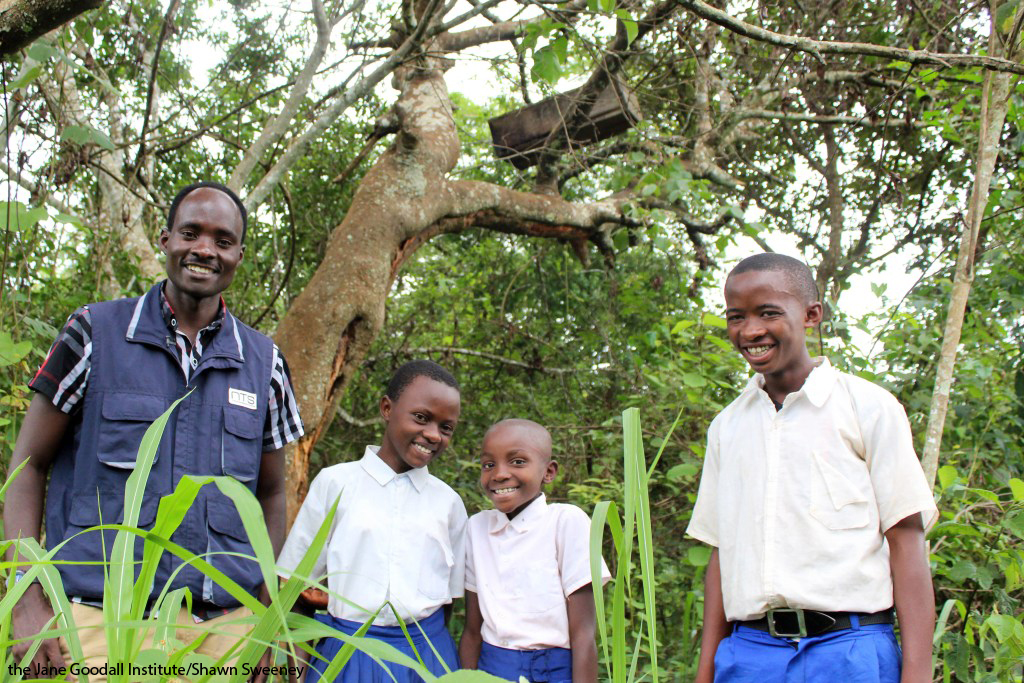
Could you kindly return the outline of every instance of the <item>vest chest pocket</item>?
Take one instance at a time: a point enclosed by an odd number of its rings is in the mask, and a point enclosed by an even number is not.
[[[114,469],[130,471],[135,469],[138,451],[143,437],[149,426],[165,411],[169,404],[163,397],[151,395],[119,393],[121,394],[108,393],[103,398],[101,410],[103,425],[98,431],[96,450],[98,460]],[[155,458],[161,457],[159,448]]]
[[[262,451],[262,430],[256,413],[248,410],[230,407],[224,407],[224,428],[221,433],[220,456],[220,468],[223,473],[245,483],[252,482],[257,478]]]

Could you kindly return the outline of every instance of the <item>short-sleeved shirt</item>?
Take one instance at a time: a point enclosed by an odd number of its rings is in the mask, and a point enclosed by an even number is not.
[[[399,619],[386,607],[373,623],[387,627],[422,619],[464,594],[465,540],[467,513],[458,494],[424,467],[398,474],[377,455],[378,447],[368,445],[361,460],[333,465],[322,470],[314,479],[280,555],[278,565],[286,579],[296,569],[335,502],[339,501],[328,540],[318,558],[309,578],[318,579],[326,575],[330,595],[328,612],[337,618],[363,622],[387,600],[395,606]]]
[[[697,500],[687,532],[695,538],[718,548],[726,619],[733,621],[759,618],[769,609],[788,607],[829,611],[878,612],[894,605],[888,549],[883,533],[905,518],[920,513],[926,523],[938,512],[913,447],[911,431],[904,409],[890,393],[866,380],[836,371],[826,359],[820,359],[800,390],[788,395],[778,411],[764,389],[764,377],[755,375],[741,394],[712,421]]]
[[[72,414],[80,405],[87,389],[92,357],[92,321],[89,309],[86,305],[72,313],[29,386],[47,397],[55,407],[67,414]],[[303,428],[286,361],[274,344],[268,411],[263,434],[263,447],[265,451],[275,450],[303,436]],[[161,287],[160,292],[161,311],[170,337],[174,339],[178,362],[187,383],[203,352],[221,329],[227,310],[222,297],[218,313],[212,323],[198,332],[195,344],[183,333],[177,329],[177,318]]]
[[[592,583],[589,544],[591,520],[579,507],[568,504],[548,504],[543,493],[511,520],[499,510],[482,511],[470,518],[467,536],[466,589],[477,594],[483,618],[482,635],[484,641],[492,645],[513,650],[531,650],[547,648],[570,648],[567,597],[578,589]],[[602,558],[602,584],[611,578],[609,571]]]

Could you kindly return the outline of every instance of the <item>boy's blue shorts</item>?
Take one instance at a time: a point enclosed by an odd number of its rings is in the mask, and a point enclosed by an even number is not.
[[[459,666],[455,643],[445,625],[443,609],[439,609],[433,614],[419,622],[419,628],[414,624],[408,624],[407,629],[415,647],[415,652],[400,627],[371,626],[364,636],[387,643],[416,661],[418,653],[427,669],[437,677],[447,673],[444,664],[451,671],[457,670]],[[422,678],[407,667],[392,663],[386,663],[387,671],[368,655],[357,649],[332,683],[422,683]],[[315,683],[321,680],[329,662],[337,656],[345,643],[340,639],[327,637],[320,640],[315,649],[326,661],[316,659],[312,661],[306,677],[306,683]],[[348,635],[352,635],[362,626],[359,622],[341,619],[327,615],[316,615],[316,619]]]
[[[519,681],[519,677],[523,676],[532,683],[572,683],[572,659],[570,650],[562,648],[553,648],[522,651],[502,648],[483,642],[478,662],[478,669],[510,681]]]
[[[901,652],[891,624],[872,624],[850,628],[796,640],[774,637],[765,632],[739,625],[734,626],[733,633],[720,643],[715,655],[715,683],[899,683],[901,670]]]

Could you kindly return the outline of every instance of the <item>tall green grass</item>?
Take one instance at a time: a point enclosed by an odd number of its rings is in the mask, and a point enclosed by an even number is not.
[[[622,413],[624,445],[623,450],[624,490],[621,519],[618,505],[610,500],[596,504],[592,519],[590,544],[591,574],[594,586],[601,586],[601,556],[605,527],[610,531],[615,552],[615,573],[611,581],[611,602],[607,602],[602,590],[594,590],[599,638],[607,679],[613,683],[631,683],[648,678],[655,683],[659,680],[656,588],[651,517],[648,487],[650,479],[672,432],[678,424],[681,413],[677,417],[650,466],[646,464],[638,409],[630,408]],[[639,671],[640,661],[649,662],[649,672]],[[639,571],[637,575],[637,560],[634,556],[634,543],[637,550]],[[641,602],[633,595],[639,589]],[[635,636],[635,641],[631,645],[627,642]]]

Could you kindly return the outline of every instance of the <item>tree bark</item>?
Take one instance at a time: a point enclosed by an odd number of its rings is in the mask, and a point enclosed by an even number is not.
[[[28,45],[37,38],[69,21],[85,11],[97,8],[102,4],[102,0],[0,0],[0,55],[9,55]]]

